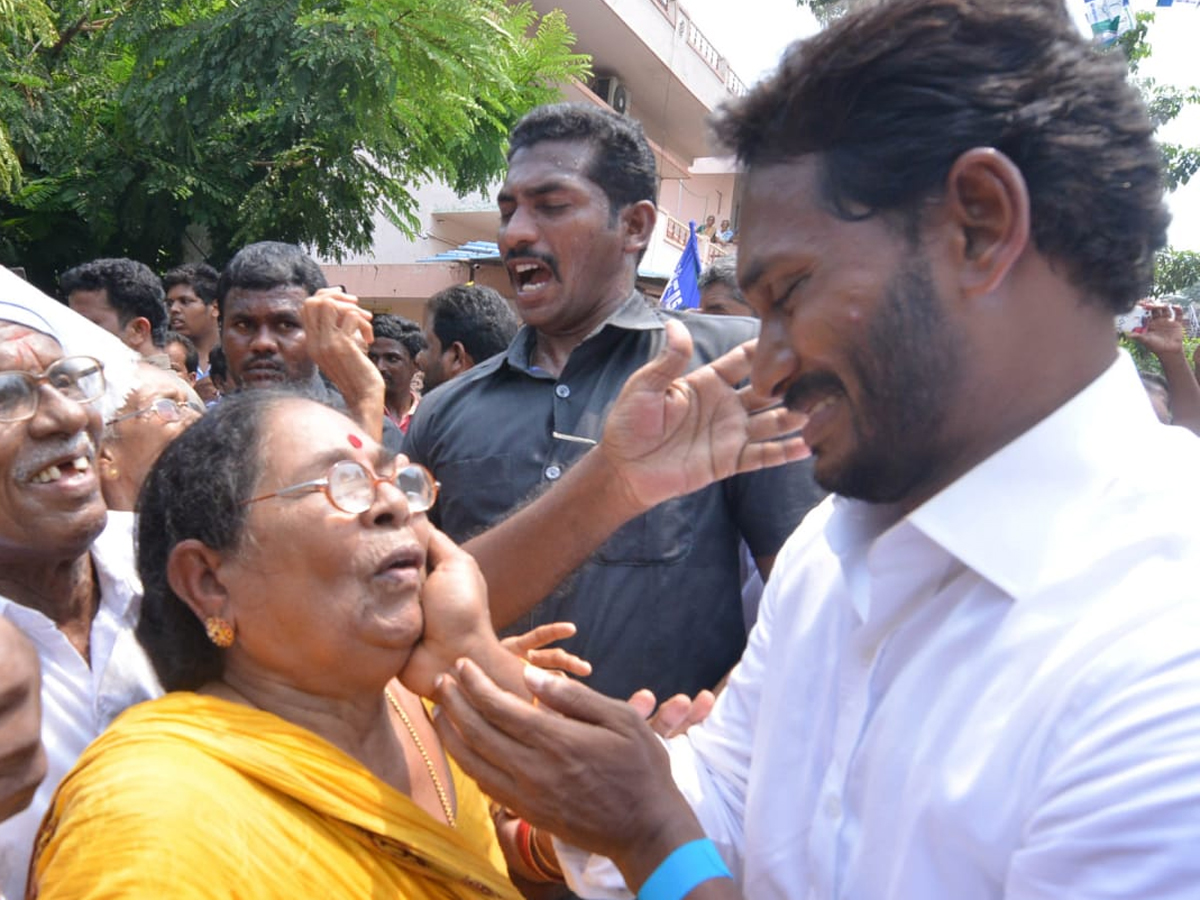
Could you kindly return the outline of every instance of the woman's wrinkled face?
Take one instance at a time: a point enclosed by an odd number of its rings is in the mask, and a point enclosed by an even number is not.
[[[227,654],[228,666],[250,665],[298,689],[326,694],[352,690],[359,680],[369,683],[381,672],[392,674],[402,667],[423,629],[420,601],[430,529],[425,514],[412,514],[401,491],[390,482],[377,484],[373,505],[359,515],[336,509],[321,488],[256,501],[250,505],[240,546],[226,554],[218,575],[229,594],[228,606],[238,638]],[[391,473],[396,460],[345,415],[315,402],[295,398],[273,406],[264,425],[261,455],[262,472],[252,496],[257,497],[324,477],[335,462],[356,461],[378,475]]]

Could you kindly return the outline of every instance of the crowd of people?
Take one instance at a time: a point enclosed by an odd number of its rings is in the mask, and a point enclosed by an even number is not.
[[[59,302],[0,268],[0,899],[270,896],[719,899],[728,898],[1192,898],[1200,884],[1200,610],[1189,592],[1200,571],[1200,538],[1189,528],[1194,486],[1177,475],[1200,457],[1200,383],[1185,354],[1180,310],[1146,301],[1134,339],[1161,361],[1162,381],[1142,377],[1118,345],[1114,320],[1144,296],[1168,222],[1152,125],[1118,58],[1095,51],[1059,5],[1038,0],[899,0],[852,12],[788,52],[775,73],[714,116],[715,134],[744,167],[736,250],[701,275],[699,311],[667,312],[637,290],[637,267],[655,232],[658,185],[654,151],[637,121],[593,105],[553,104],[528,112],[510,134],[497,240],[515,298],[469,283],[429,297],[423,322],[366,312],[299,247],[268,240],[243,247],[220,269],[194,262],[159,275],[133,259],[95,259],[62,273]]]

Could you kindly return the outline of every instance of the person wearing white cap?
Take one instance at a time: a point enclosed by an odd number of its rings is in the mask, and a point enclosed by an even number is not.
[[[27,808],[0,824],[0,899],[23,898],[27,866],[38,825],[56,786],[85,747],[127,706],[161,694],[161,687],[133,632],[140,612],[141,588],[133,563],[132,514],[107,513],[95,464],[103,415],[117,408],[133,381],[131,355],[114,340],[5,270],[0,268],[0,616],[23,632],[36,649],[41,668],[42,739],[47,757],[47,774]],[[106,395],[110,370],[121,384]]]

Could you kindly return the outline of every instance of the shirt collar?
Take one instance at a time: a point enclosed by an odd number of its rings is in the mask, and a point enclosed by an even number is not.
[[[662,321],[641,293],[636,290],[595,329],[585,337],[585,342],[610,326],[630,331],[644,331],[664,328]],[[505,362],[510,366],[521,371],[527,372],[531,370],[530,359],[536,337],[536,330],[530,326],[522,325],[505,353]]]
[[[1144,458],[1163,426],[1156,419],[1131,359],[1123,350],[1116,361],[1089,385],[1053,413],[972,469],[909,515],[907,521],[959,560],[1018,601],[1078,563],[1078,548],[1094,526],[1095,500],[1101,498],[1133,461]]]
[[[106,529],[93,543],[91,553],[101,592],[101,603],[110,607],[113,613],[123,618],[132,616],[135,620],[139,613],[142,593],[142,586],[137,572],[133,549],[136,518],[134,512],[109,510]]]

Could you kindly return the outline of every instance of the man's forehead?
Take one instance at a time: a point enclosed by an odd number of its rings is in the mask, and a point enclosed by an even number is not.
[[[519,148],[510,159],[507,177],[500,191],[501,195],[512,192],[513,187],[539,189],[551,184],[557,180],[567,184],[578,182],[594,184],[589,176],[594,149],[590,143],[584,140],[574,139],[570,140],[547,140]]]
[[[0,320],[0,370],[37,371],[63,355],[61,346],[55,338],[25,325]]]
[[[309,293],[303,286],[283,284],[263,289],[232,288],[227,294],[225,303],[227,316],[236,313],[244,314],[251,311],[262,314],[285,312],[298,312]]]

